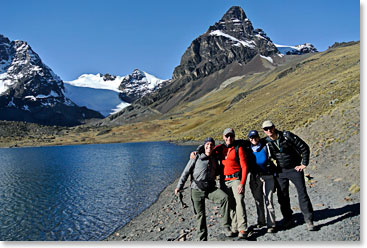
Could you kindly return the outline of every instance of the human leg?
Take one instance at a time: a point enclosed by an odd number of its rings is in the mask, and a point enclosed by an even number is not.
[[[191,196],[197,221],[197,228],[198,240],[203,241],[207,241],[208,235],[208,234],[205,211],[205,192],[200,190],[195,189],[191,189]]]
[[[236,209],[236,203],[233,192],[231,186],[231,185],[228,181],[224,183],[224,190],[228,197],[229,212],[231,221],[231,229],[233,233],[235,233],[237,232],[237,228]]]
[[[274,184],[274,177],[271,175],[267,175],[260,177],[263,182],[263,191],[265,202],[267,214],[267,227],[270,228],[275,228],[276,224],[275,217],[275,213],[273,201],[273,193],[275,185]]]
[[[297,190],[300,209],[304,217],[305,222],[312,222],[313,220],[313,208],[309,197],[307,191],[304,178],[304,172],[299,172],[295,170],[290,172],[289,173],[289,177],[291,181],[295,186]]]
[[[265,225],[265,218],[264,203],[263,184],[259,177],[253,174],[251,174],[249,183],[252,195],[253,195],[257,212],[257,224],[261,226]]]
[[[277,185],[277,192],[278,202],[280,205],[280,207],[284,220],[291,220],[292,218],[293,211],[291,210],[289,194],[289,180],[287,177],[286,173],[282,172],[275,177],[275,182]]]
[[[220,189],[216,189],[208,194],[208,199],[216,203],[220,204],[221,214],[222,218],[221,219],[221,223],[224,228],[230,228],[231,226],[231,221],[230,216],[228,195],[223,191]]]
[[[237,226],[235,230],[242,231],[247,231],[248,228],[246,211],[244,199],[244,194],[239,194],[238,191],[238,187],[240,183],[240,182],[239,178],[234,180],[228,181],[225,183],[231,188],[235,201],[236,206],[235,207],[235,217],[237,224]],[[233,219],[232,221],[232,228],[233,226]]]

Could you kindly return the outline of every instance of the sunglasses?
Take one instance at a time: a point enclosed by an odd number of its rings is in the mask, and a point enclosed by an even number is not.
[[[224,136],[227,138],[232,137],[233,139],[234,135],[232,134],[228,134]]]
[[[267,131],[273,128],[274,127],[266,127],[262,129],[265,131]]]

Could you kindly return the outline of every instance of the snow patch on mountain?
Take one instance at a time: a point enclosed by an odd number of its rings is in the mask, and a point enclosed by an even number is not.
[[[274,63],[272,58],[270,57],[265,56],[261,55],[259,56],[264,59],[265,59],[271,63],[273,64]]]
[[[84,74],[75,80],[71,81],[65,81],[64,84],[65,88],[64,95],[80,106],[84,106],[99,112],[105,117],[109,115],[117,112],[130,105],[130,103],[136,98],[152,92],[160,87],[164,81],[164,80],[159,79],[152,75],[137,69],[135,69],[132,74],[125,76],[116,76],[108,74]]]
[[[109,115],[119,111],[124,108],[131,104],[121,101],[119,97],[119,92],[115,90],[99,88],[95,88],[96,87],[101,87],[101,85],[97,85],[95,81],[90,84],[95,87],[88,87],[77,86],[64,82],[65,89],[64,93],[66,97],[70,99],[79,106],[84,106],[90,109],[100,112],[105,117]]]
[[[276,46],[280,53],[288,55],[302,54],[309,53],[318,52],[316,48],[310,43],[305,43],[305,44],[294,46],[287,45],[273,44]]]
[[[239,46],[241,45],[245,47],[254,48],[256,43],[253,41],[248,41],[240,40],[232,36],[225,33],[220,30],[215,30],[210,33],[211,36],[222,36],[227,38],[236,43],[232,44],[235,46]]]
[[[71,81],[64,81],[64,83],[75,86],[80,87],[85,87],[89,88],[100,89],[111,90],[117,92],[121,92],[118,89],[124,77],[125,76],[111,76],[112,78],[108,77],[104,77],[104,75],[100,74],[82,74],[78,79]]]

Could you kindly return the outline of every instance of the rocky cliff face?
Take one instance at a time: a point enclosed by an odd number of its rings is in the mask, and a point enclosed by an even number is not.
[[[26,121],[49,125],[63,125],[70,126],[80,124],[91,118],[103,118],[99,113],[86,108],[82,108],[73,103],[70,99],[66,98],[63,91],[64,89],[63,81],[47,66],[43,64],[40,58],[25,41],[12,41],[0,34],[0,119],[5,120]]]
[[[208,29],[205,33],[194,40],[184,53],[181,59],[180,65],[176,67],[173,73],[172,80],[160,89],[135,101],[132,105],[120,112],[112,116],[103,123],[113,122],[118,125],[126,122],[137,121],[148,116],[166,113],[179,104],[183,102],[189,102],[199,98],[209,92],[219,87],[222,82],[231,77],[242,75],[249,71],[246,65],[256,57],[270,58],[280,54],[276,47],[262,29],[254,29],[251,22],[240,7],[231,7],[221,19]]]
[[[154,76],[142,71],[136,68],[132,73],[124,77],[123,78],[120,85],[118,89],[122,92],[119,95],[122,100],[126,102],[130,103],[142,97],[147,94],[149,94],[155,91],[164,86],[167,82],[167,80],[163,80],[159,79]]]
[[[235,61],[242,63],[247,63],[258,54],[265,56],[270,56],[279,52],[270,39],[262,29],[254,29],[251,22],[247,17],[241,7],[231,7],[220,21],[211,26],[206,33],[202,35],[193,41],[182,57],[180,65],[175,68],[173,75],[174,80],[184,78],[188,81],[195,80],[209,75],[225,67]]]

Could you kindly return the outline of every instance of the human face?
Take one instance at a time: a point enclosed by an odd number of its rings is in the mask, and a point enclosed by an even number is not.
[[[253,136],[249,138],[249,139],[251,143],[251,144],[256,145],[258,145],[260,140],[260,137],[258,136]]]
[[[274,126],[270,127],[263,128],[264,132],[268,137],[272,138],[272,139],[276,137],[275,128]]]
[[[230,133],[226,135],[223,135],[223,138],[227,146],[231,145],[231,143],[232,145],[235,139],[235,135],[231,133]]]
[[[213,151],[214,145],[212,142],[206,142],[204,146],[205,152],[206,155],[209,156],[211,155],[212,151]]]

